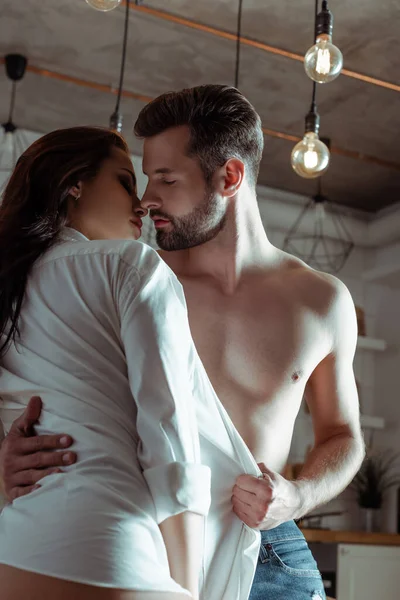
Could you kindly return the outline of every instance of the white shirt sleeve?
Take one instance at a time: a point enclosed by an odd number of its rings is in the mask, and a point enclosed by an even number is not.
[[[185,510],[205,515],[209,510],[211,473],[209,467],[201,464],[199,441],[193,394],[193,385],[194,347],[189,328],[186,304],[182,288],[175,276],[152,249],[142,250],[139,273],[135,267],[127,267],[121,282],[122,286],[120,300],[122,340],[124,344],[131,390],[137,406],[137,429],[140,440],[138,451],[139,460],[155,504],[158,523]]]

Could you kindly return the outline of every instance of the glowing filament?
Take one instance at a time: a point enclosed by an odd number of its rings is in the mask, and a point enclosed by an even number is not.
[[[306,169],[313,169],[317,166],[318,162],[318,155],[316,151],[314,150],[307,150],[304,155],[304,164]]]
[[[331,62],[330,51],[327,49],[323,49],[319,48],[317,53],[316,70],[319,74],[325,75],[329,73],[331,68]]]

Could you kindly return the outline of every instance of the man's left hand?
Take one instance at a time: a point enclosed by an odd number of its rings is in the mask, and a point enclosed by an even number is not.
[[[233,489],[232,501],[235,514],[246,524],[250,527],[262,530],[272,529],[285,522],[301,516],[301,498],[297,482],[287,480],[279,474],[269,470],[264,463],[259,463],[259,467],[263,474],[259,478],[246,474],[239,476]]]

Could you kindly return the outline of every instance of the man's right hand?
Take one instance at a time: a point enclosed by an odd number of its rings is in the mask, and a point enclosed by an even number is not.
[[[29,402],[23,414],[14,421],[8,434],[0,445],[0,482],[7,500],[11,502],[15,499],[29,493],[41,486],[37,483],[47,475],[63,471],[59,468],[76,462],[76,453],[70,451],[66,452],[56,452],[56,450],[68,448],[73,442],[72,438],[65,434],[36,436],[33,425],[38,421],[42,407],[42,400],[38,397],[32,397]]]

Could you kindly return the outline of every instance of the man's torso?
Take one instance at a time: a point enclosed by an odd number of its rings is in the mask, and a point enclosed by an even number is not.
[[[257,462],[264,462],[273,470],[282,471],[287,461],[296,417],[300,408],[307,381],[318,364],[329,352],[331,347],[331,336],[326,324],[326,318],[332,298],[332,285],[325,277],[291,260],[276,269],[264,268],[244,276],[233,293],[224,293],[218,283],[210,277],[190,277],[176,273],[183,286],[187,302],[192,335],[198,352],[218,396]]]

